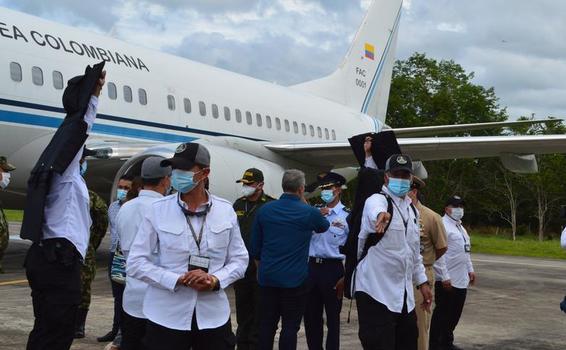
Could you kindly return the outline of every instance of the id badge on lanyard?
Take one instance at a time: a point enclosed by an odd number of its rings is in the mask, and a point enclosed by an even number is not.
[[[467,243],[466,238],[464,233],[459,226],[457,226],[457,228],[460,232],[462,235],[462,236],[464,243],[464,251],[467,253],[471,253],[471,246],[470,242],[468,242]]]
[[[187,222],[198,249],[198,255],[193,255],[189,256],[188,271],[196,270],[200,269],[207,273],[208,273],[210,264],[210,258],[206,256],[201,255],[200,245],[202,238],[204,229],[206,222],[206,214],[205,216],[202,225],[200,229],[198,238],[195,231],[188,216],[187,218]]]

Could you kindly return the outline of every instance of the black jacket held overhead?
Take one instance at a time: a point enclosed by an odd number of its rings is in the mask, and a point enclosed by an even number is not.
[[[69,80],[67,87],[64,92],[62,100],[66,115],[62,123],[41,155],[32,170],[28,181],[27,194],[21,231],[20,235],[22,239],[27,239],[37,242],[41,239],[44,219],[44,212],[45,200],[48,193],[53,172],[60,174],[64,172],[84,144],[87,138],[87,125],[84,119],[92,93],[102,72],[105,61],[91,67],[87,65],[84,75],[75,77]]]

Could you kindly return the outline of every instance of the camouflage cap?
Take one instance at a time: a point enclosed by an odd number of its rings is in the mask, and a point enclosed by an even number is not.
[[[4,156],[0,156],[0,168],[4,171],[8,172],[12,171],[16,169],[17,168],[9,163],[8,164],[7,158]]]

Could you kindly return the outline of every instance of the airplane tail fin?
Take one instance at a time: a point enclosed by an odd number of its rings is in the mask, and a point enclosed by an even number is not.
[[[376,118],[384,122],[387,108],[392,72],[395,56],[395,51],[402,4],[402,0],[373,0],[345,58],[336,71],[326,77],[293,86],[295,88],[345,105]]]

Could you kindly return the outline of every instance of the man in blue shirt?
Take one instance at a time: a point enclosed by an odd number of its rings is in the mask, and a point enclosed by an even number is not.
[[[318,209],[309,206],[304,198],[305,186],[305,174],[301,171],[292,169],[284,172],[282,183],[283,193],[279,200],[265,204],[257,214],[252,231],[251,254],[258,265],[258,283],[260,287],[260,323],[259,350],[272,349],[279,319],[281,319],[282,326],[279,342],[279,350],[296,349],[298,332],[306,304],[309,248],[312,232],[321,233],[327,231],[330,225]]]
[[[330,172],[319,175],[320,180],[312,186],[321,190],[321,198],[325,204],[318,209],[330,224],[329,230],[318,235],[313,235],[310,243],[309,256],[309,293],[304,322],[308,349],[323,349],[323,309],[325,310],[328,333],[326,339],[326,350],[339,350],[340,316],[344,286],[344,267],[343,263],[344,257],[338,249],[345,244],[348,234],[348,225],[346,221],[349,211],[341,202],[342,189],[345,188],[346,178],[336,173]]]

